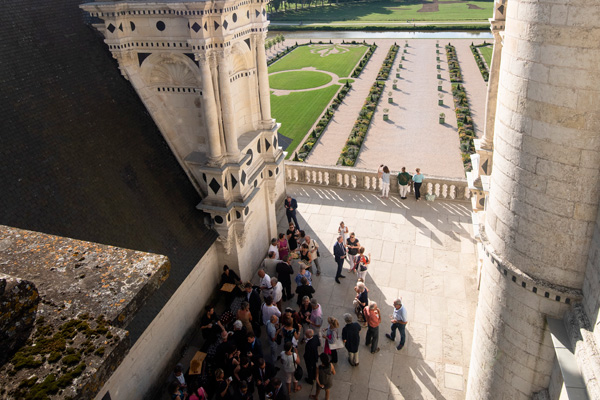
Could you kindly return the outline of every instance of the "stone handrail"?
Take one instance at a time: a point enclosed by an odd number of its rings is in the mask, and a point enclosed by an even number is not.
[[[377,171],[350,167],[312,165],[300,162],[295,162],[285,160],[286,183],[302,184],[325,187],[375,192],[381,191],[381,180],[377,176]],[[431,176],[426,176],[421,190],[423,198],[427,193],[435,195],[436,199],[462,201],[469,201],[470,195],[466,178],[450,178]],[[398,172],[392,171],[390,193],[398,193],[398,184],[395,178]]]

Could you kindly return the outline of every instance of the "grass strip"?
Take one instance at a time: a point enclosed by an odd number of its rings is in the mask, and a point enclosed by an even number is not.
[[[487,47],[490,45],[485,42],[481,45],[477,45],[471,44],[470,48],[474,56],[476,62],[479,68],[481,74],[485,82],[488,82],[489,76],[489,70],[487,61],[488,60],[484,61],[480,52],[483,47]]]
[[[458,61],[455,47],[449,43],[445,48],[447,54],[448,64],[455,65],[458,69],[458,73],[450,73],[452,88],[452,92],[457,122],[458,132],[460,143],[461,156],[465,172],[470,171],[472,167],[470,155],[475,153],[474,139],[475,135],[472,117],[466,91],[462,82],[462,76]]]
[[[272,8],[268,18],[272,21],[318,21],[336,23],[348,21],[369,23],[420,21],[486,21],[493,12],[494,2],[489,0],[467,0],[447,2],[438,2],[434,5],[427,1],[380,1],[343,2],[336,4],[329,4],[325,6],[316,6],[297,9],[288,6],[285,10],[281,9],[277,12]]]

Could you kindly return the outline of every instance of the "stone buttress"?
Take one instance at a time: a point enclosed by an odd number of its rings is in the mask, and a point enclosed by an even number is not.
[[[598,76],[600,32],[597,17],[597,2],[586,0],[553,0],[543,1],[509,0],[500,64],[493,142],[493,165],[486,207],[485,226],[481,233],[484,255],[466,399],[527,399],[548,387],[555,358],[547,317],[561,318],[574,302],[581,301],[587,262],[598,209],[600,150],[600,82]],[[489,148],[490,143],[488,135],[480,147]]]
[[[264,1],[234,1],[147,2],[143,1],[88,3],[80,6],[99,22],[94,25],[102,34],[124,77],[129,80],[150,113],[179,162],[202,197],[198,208],[210,215],[209,225],[219,233],[219,261],[239,271],[243,279],[248,278],[254,268],[263,257],[270,238],[276,236],[276,204],[282,203],[285,187],[283,165],[284,154],[278,146],[277,125],[270,115],[270,96],[264,44],[268,24]]]

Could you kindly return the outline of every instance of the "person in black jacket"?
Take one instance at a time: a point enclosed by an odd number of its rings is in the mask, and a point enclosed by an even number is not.
[[[294,199],[289,195],[287,195],[284,205],[286,210],[286,215],[289,223],[293,220],[296,228],[299,230],[301,229],[297,220],[296,213],[296,212],[298,205],[296,199]]]
[[[262,303],[260,296],[257,291],[253,289],[251,282],[246,282],[244,286],[245,290],[244,296],[245,300],[250,304],[250,310],[254,324],[260,328],[259,322],[260,320],[260,315]],[[259,336],[260,331],[255,331],[255,335]]]
[[[282,261],[278,263],[276,267],[276,271],[278,275],[278,281],[282,284],[283,288],[283,295],[282,300],[285,301],[293,298],[294,294],[291,289],[291,277],[294,273],[292,266],[289,263],[289,255],[285,255],[282,260]]]
[[[268,398],[272,400],[289,400],[290,398],[287,392],[286,393],[285,385],[283,385],[281,379],[280,379],[276,377],[272,379],[271,388]]]
[[[257,388],[259,400],[265,400],[265,396],[269,389],[269,386],[273,377],[276,375],[275,367],[271,364],[265,362],[264,358],[259,358],[256,363],[254,367],[253,374],[255,383]]]
[[[301,282],[302,284],[296,288],[296,292],[298,296],[297,302],[298,306],[301,306],[303,297],[308,296],[306,297],[312,298],[312,294],[315,293],[315,289],[310,285],[307,278],[306,277],[302,277]]]
[[[311,329],[307,329],[305,333],[306,345],[305,343],[304,359],[307,369],[307,373],[306,382],[312,385],[316,377],[317,363],[319,359],[319,354],[320,340],[318,335],[314,335],[314,331]]]
[[[359,333],[362,327],[357,322],[353,322],[353,318],[351,314],[347,313],[343,315],[346,324],[342,331],[342,339],[347,350],[349,355],[348,359],[349,363],[353,366],[358,366],[359,362],[358,351],[360,342],[360,338]]]

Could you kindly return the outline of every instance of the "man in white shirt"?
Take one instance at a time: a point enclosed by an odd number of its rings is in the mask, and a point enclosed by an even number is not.
[[[283,287],[276,277],[272,277],[271,280],[271,286],[273,289],[273,303],[277,305],[278,308],[281,312],[282,308],[282,303]]]
[[[395,340],[396,333],[396,329],[398,329],[401,337],[399,345],[397,346],[397,350],[401,350],[404,346],[406,338],[406,334],[405,331],[407,322],[407,314],[406,309],[407,308],[403,307],[400,297],[394,301],[394,308],[393,315],[391,319],[391,334],[386,334],[387,338],[393,341]]]
[[[269,296],[272,297],[273,293],[270,276],[262,269],[259,269],[257,273],[260,279],[259,287],[260,287],[263,298],[265,298]]]
[[[265,302],[262,306],[262,319],[263,325],[267,325],[272,315],[276,315],[278,318],[281,317],[281,313],[274,303],[273,302],[273,298],[269,296],[265,297]]]

